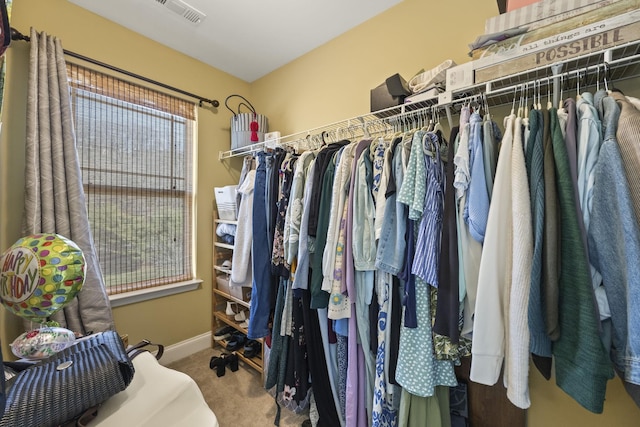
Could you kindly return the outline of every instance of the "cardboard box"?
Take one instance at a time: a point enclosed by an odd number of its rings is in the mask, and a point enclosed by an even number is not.
[[[469,87],[475,83],[474,78],[474,70],[473,63],[469,62],[464,64],[458,65],[447,70],[446,77],[446,91],[453,91],[462,88]]]
[[[614,2],[606,6],[564,21],[560,22],[501,41],[472,51],[473,60],[484,59],[491,56],[497,60],[513,58],[547,46],[555,40],[562,42],[577,38],[584,33],[596,33],[601,30],[600,25],[604,24],[606,28],[618,27],[635,21],[636,13],[640,7],[640,0],[625,0]]]
[[[511,29],[527,26],[530,31],[553,23],[562,21],[598,8],[602,7],[620,0],[543,0],[531,4],[485,20],[485,34],[497,33]]]
[[[540,0],[508,0],[507,3],[507,12],[530,5],[539,1]]]
[[[230,286],[230,278],[228,274],[223,273],[216,276],[217,289],[229,295],[244,301],[249,301],[251,296],[251,288],[247,288],[238,286]],[[248,295],[248,299],[244,299],[247,297],[247,293],[244,289],[249,289]]]
[[[544,48],[533,50],[529,53],[510,60],[479,68],[475,70],[475,83],[480,83],[516,73],[570,59],[581,55],[593,53],[640,39],[640,11],[635,11],[636,22],[620,26],[595,26],[600,30],[596,32],[588,32],[584,29],[580,29],[569,41],[563,40],[553,43],[550,39],[548,44],[540,43]]]
[[[229,185],[231,186],[219,187],[214,187],[214,194],[217,207],[218,219],[235,221],[237,218],[237,214],[236,193],[237,185]]]

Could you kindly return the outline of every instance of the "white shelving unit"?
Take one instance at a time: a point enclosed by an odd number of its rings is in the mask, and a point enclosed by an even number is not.
[[[583,81],[582,87],[593,84],[598,78],[602,79],[606,76],[612,82],[640,76],[640,39],[618,46],[548,65],[535,68],[440,94],[438,97],[415,103],[401,105],[343,120],[281,137],[276,141],[267,141],[240,148],[219,153],[219,160],[246,155],[269,148],[277,144],[304,148],[315,147],[323,134],[335,139],[342,133],[354,139],[400,124],[414,116],[431,112],[445,115],[451,125],[453,116],[463,104],[485,97],[489,106],[510,104],[514,98],[514,93],[527,82],[532,89],[534,81],[537,88],[543,88],[545,95],[549,85],[553,85],[554,102],[557,106],[557,99],[561,83],[579,78]]]

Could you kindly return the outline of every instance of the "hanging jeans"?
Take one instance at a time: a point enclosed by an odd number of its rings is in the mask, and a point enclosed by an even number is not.
[[[252,249],[253,277],[248,334],[248,339],[256,339],[265,337],[269,335],[269,321],[272,296],[271,251],[269,244],[267,225],[266,198],[266,179],[267,173],[266,162],[267,154],[260,152],[258,156],[258,164],[255,178],[253,212],[253,240]]]

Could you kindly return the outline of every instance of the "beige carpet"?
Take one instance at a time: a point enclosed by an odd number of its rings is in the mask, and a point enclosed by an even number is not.
[[[238,371],[232,372],[227,368],[224,376],[218,378],[215,371],[209,369],[209,362],[212,356],[221,354],[219,349],[207,349],[170,364],[168,367],[185,373],[194,379],[200,388],[206,401],[217,417],[221,427],[252,427],[273,426],[276,412],[276,407],[273,397],[268,394],[262,385],[261,374],[240,362]],[[299,427],[308,418],[307,414],[297,415],[283,407],[280,425],[282,427]]]

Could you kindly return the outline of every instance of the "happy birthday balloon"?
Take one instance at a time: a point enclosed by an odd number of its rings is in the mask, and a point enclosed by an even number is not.
[[[43,322],[73,299],[82,287],[84,281],[85,263],[82,251],[74,242],[60,235],[42,233],[21,238],[16,243],[3,253],[0,259],[0,300],[7,309],[17,315],[36,322]]]

